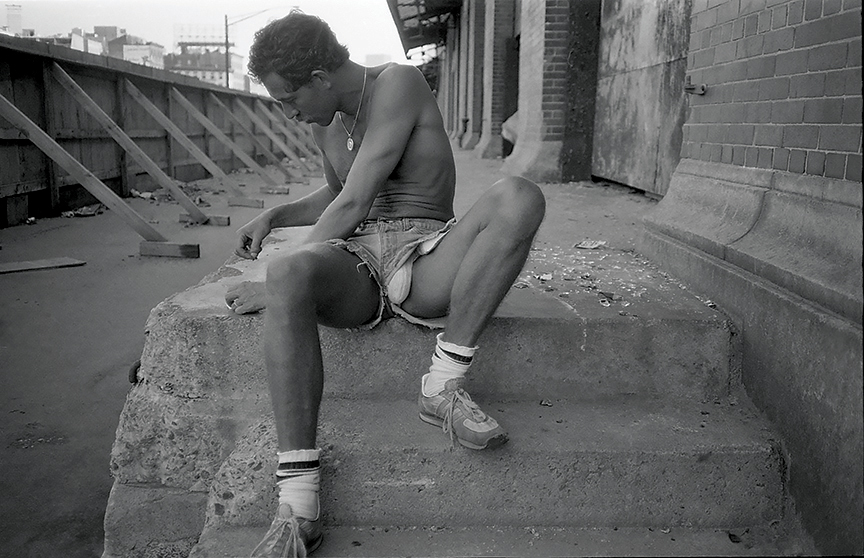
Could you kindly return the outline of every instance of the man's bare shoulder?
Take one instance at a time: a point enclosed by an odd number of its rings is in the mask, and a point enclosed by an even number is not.
[[[432,93],[421,71],[417,68],[410,65],[394,63],[389,63],[373,68],[376,79],[376,88],[387,89],[392,89],[401,93]],[[412,101],[416,102],[417,99],[405,99]]]

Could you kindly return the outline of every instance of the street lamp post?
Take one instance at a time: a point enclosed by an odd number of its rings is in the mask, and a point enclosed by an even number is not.
[[[229,23],[227,13],[224,18],[225,28],[225,84],[226,88],[230,88],[230,50],[228,30]]]
[[[230,87],[230,54],[229,31],[229,25],[233,25],[277,8],[273,7],[270,7],[248,15],[242,16],[237,16],[241,18],[229,23],[227,13],[224,17],[225,39],[225,83],[226,87]]]

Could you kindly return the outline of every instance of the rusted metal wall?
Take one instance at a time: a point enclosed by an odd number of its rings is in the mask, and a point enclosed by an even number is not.
[[[128,195],[130,189],[153,190],[156,184],[116,143],[104,129],[67,93],[51,74],[51,67],[56,61],[165,173],[182,182],[210,176],[170,135],[125,92],[124,84],[127,79],[161,110],[215,162],[226,172],[245,165],[170,98],[170,90],[175,88],[231,138],[260,162],[266,162],[262,155],[255,152],[252,143],[209,98],[211,92],[229,107],[235,99],[243,99],[250,108],[256,98],[277,109],[271,100],[247,93],[207,84],[185,76],[30,40],[0,36],[0,93],[9,100],[111,189],[122,196]],[[16,128],[0,116],[0,227],[21,223],[29,217],[50,216],[97,200],[60,169]],[[242,111],[234,111],[235,116],[255,133],[257,139],[274,153],[279,151]]]
[[[690,26],[691,0],[603,0],[592,167],[594,175],[659,195],[664,195],[680,156],[682,129],[686,115],[686,102],[684,88]]]

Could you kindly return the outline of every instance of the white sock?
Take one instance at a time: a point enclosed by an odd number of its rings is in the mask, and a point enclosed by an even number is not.
[[[308,449],[282,452],[277,452],[279,464],[276,474],[279,491],[279,502],[289,504],[292,509],[294,516],[314,521],[318,519],[320,511],[318,494],[320,478],[320,449]]]
[[[443,332],[436,337],[437,341],[436,348],[432,357],[432,364],[429,369],[429,373],[422,377],[422,394],[427,397],[439,394],[444,388],[447,381],[464,377],[472,361],[474,354],[478,347],[465,347],[446,342],[441,339]]]

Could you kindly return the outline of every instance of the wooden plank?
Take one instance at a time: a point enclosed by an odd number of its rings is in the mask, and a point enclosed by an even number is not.
[[[0,274],[42,269],[49,269],[67,267],[83,266],[87,262],[67,257],[59,257],[48,259],[25,261],[0,263]]]
[[[180,144],[213,176],[219,178],[235,197],[245,197],[244,193],[239,189],[229,177],[168,118],[127,79],[125,80],[127,91],[134,100],[164,128],[168,131],[172,138]]]
[[[230,216],[208,215],[208,220],[206,224],[210,225],[221,226],[230,226],[231,222],[230,220]],[[179,217],[179,222],[184,223],[197,223],[190,215],[181,213]]]
[[[239,206],[246,207],[263,208],[263,200],[253,198],[243,197],[229,197],[227,201],[229,206]]]
[[[51,137],[56,138],[56,130],[57,128],[54,116],[54,101],[56,88],[54,86],[50,74],[50,68],[49,63],[46,59],[42,64],[43,98],[43,108],[46,133]],[[45,172],[49,194],[49,204],[52,214],[59,212],[60,202],[57,167],[50,158],[46,160]]]
[[[188,244],[165,242],[141,241],[139,248],[140,255],[145,256],[173,257],[190,258],[200,258],[200,246],[197,244]]]
[[[213,92],[209,93],[210,98],[228,117],[251,141],[280,172],[290,181],[305,181],[301,173],[293,169],[284,167],[280,159],[274,155],[272,151],[266,146],[255,136],[254,132],[247,127]]]
[[[55,63],[52,69],[52,74],[63,87],[111,136],[160,186],[170,191],[175,199],[183,208],[199,222],[203,223],[207,221],[207,217],[176,183],[161,170],[133,140],[126,135],[120,127],[98,105],[60,66]]]
[[[60,146],[7,99],[0,94],[0,114],[11,123],[26,132],[31,141],[68,173],[77,179],[79,183],[101,202],[117,214],[140,235],[147,240],[156,241],[165,241],[165,238],[132,209],[118,196]]]
[[[288,147],[272,129],[249,107],[241,100],[237,99],[234,104],[239,106],[247,115],[265,134],[275,145],[293,161],[302,167],[307,167],[300,158],[295,151]]]
[[[290,194],[290,189],[286,186],[278,186],[274,187],[260,187],[260,193],[265,194],[276,194],[285,195]]]
[[[126,110],[124,86],[122,80],[122,76],[117,75],[113,81],[113,95],[115,103],[115,121],[121,130],[125,129]],[[119,149],[117,155],[119,160],[121,192],[121,197],[128,197],[131,193],[130,183],[131,177],[130,175],[128,153],[118,144]]]
[[[171,96],[196,120],[221,143],[226,146],[245,164],[254,171],[269,185],[275,186],[278,183],[270,177],[267,172],[234,142],[217,126],[208,118],[203,114],[175,88],[171,88]]]
[[[309,150],[305,143],[298,140],[296,135],[278,118],[260,101],[256,101],[256,106],[285,136],[289,143],[299,150],[307,156],[307,161],[302,161],[304,166],[311,172],[317,172],[316,165],[311,162],[317,160],[318,155]]]
[[[2,128],[0,131],[0,140],[12,141],[19,140],[26,140],[27,138],[26,134],[20,130],[13,128]]]

